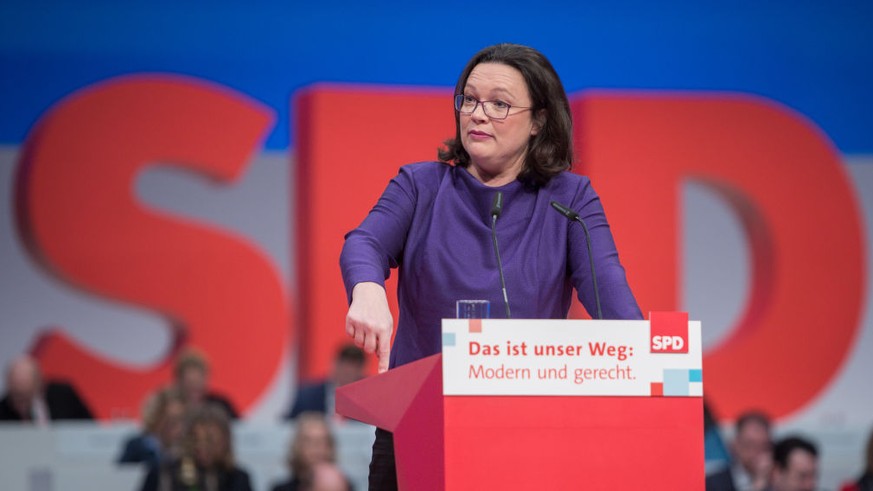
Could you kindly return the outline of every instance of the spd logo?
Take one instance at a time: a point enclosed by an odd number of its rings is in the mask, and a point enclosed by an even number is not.
[[[688,353],[688,316],[687,312],[650,312],[650,353]]]

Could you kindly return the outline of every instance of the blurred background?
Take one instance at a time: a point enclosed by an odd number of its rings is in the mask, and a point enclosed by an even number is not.
[[[677,151],[611,166],[583,150],[576,171],[589,173],[602,196],[642,310],[687,310],[704,328],[704,384],[707,401],[725,430],[743,409],[761,409],[774,418],[776,434],[803,433],[821,445],[822,485],[829,490],[861,471],[866,437],[873,426],[873,315],[869,253],[873,230],[873,7],[870,2],[732,2],[709,5],[683,1],[436,3],[381,2],[378,7],[359,2],[18,2],[0,3],[0,364],[5,367],[25,352],[38,360],[45,377],[71,382],[110,437],[62,436],[41,442],[52,454],[23,479],[31,489],[53,489],[70,475],[51,471],[71,462],[98,460],[138,423],[144,399],[173,378],[173,368],[183,350],[195,347],[209,360],[210,387],[228,398],[240,414],[241,459],[255,469],[262,490],[281,468],[289,429],[285,421],[298,387],[330,376],[334,354],[341,344],[346,301],[337,265],[343,233],[359,223],[399,165],[435,158],[437,145],[452,134],[451,90],[466,61],[482,47],[503,41],[534,46],[552,61],[574,103],[579,148],[590,142],[633,148],[640,128],[623,135],[621,122],[635,118],[634,101],[660,101],[660,113],[639,112],[657,135],[673,122],[669,108],[676,104],[676,121],[693,123],[685,104],[736,103],[742,107],[725,119],[700,123],[708,129],[683,141],[679,122],[667,144]],[[637,186],[641,175],[659,187],[668,167],[670,206],[655,205],[666,223],[647,232],[669,253],[634,238],[631,214],[654,208]],[[758,127],[762,113],[783,126],[762,128],[763,143],[732,139],[738,126]],[[590,102],[627,100],[618,123],[586,109]],[[709,144],[749,150],[727,164],[704,158]],[[432,98],[446,97],[444,119],[433,118]],[[10,429],[2,444],[17,446],[26,435]],[[366,459],[366,443],[346,452]],[[419,127],[428,144],[411,142]],[[119,482],[138,482],[139,476],[124,475]],[[357,460],[345,472],[361,472]],[[369,180],[347,182],[363,172]]]

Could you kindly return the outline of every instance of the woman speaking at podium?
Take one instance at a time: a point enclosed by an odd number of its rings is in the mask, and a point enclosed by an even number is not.
[[[562,83],[550,62],[538,51],[521,45],[501,44],[482,49],[468,63],[457,81],[454,98],[455,134],[438,153],[438,161],[403,165],[359,227],[347,234],[340,260],[343,277],[350,303],[345,329],[359,346],[379,357],[379,372],[441,352],[441,319],[454,318],[457,299],[489,299],[493,317],[566,319],[573,289],[591,316],[613,319],[642,319],[641,313],[627,283],[601,203],[588,178],[569,172],[573,159],[571,114]],[[370,489],[396,489],[392,434],[377,429],[370,469]],[[392,268],[399,268],[398,299],[400,308],[395,343],[390,347],[393,324],[384,284]],[[416,118],[414,107],[392,108],[408,120]]]

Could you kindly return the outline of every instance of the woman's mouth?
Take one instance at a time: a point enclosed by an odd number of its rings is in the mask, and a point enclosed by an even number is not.
[[[482,131],[476,130],[470,130],[469,132],[468,130],[468,135],[471,139],[476,140],[485,140],[491,138],[490,134]]]

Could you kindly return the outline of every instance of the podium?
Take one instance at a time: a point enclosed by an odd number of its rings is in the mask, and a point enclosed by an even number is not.
[[[652,313],[648,321],[446,320],[443,324],[443,352],[337,389],[336,406],[340,414],[393,432],[400,490],[467,490],[471,489],[704,490],[702,379],[699,322],[688,322],[686,313]]]

